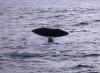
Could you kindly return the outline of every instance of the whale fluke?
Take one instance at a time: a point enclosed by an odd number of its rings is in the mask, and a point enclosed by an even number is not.
[[[43,36],[48,37],[48,41],[49,43],[53,42],[53,37],[59,37],[64,36],[69,34],[69,33],[60,29],[56,29],[48,28],[38,28],[31,31],[39,35]]]

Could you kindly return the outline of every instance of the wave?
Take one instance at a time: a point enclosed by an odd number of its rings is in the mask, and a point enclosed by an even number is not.
[[[73,69],[77,69],[84,68],[95,68],[93,66],[81,64],[79,64],[75,66],[74,65]]]
[[[14,59],[25,59],[35,57],[35,58],[44,57],[45,55],[46,54],[34,53],[29,53],[25,52],[21,53],[15,52],[11,52],[13,53],[7,53],[4,55]]]

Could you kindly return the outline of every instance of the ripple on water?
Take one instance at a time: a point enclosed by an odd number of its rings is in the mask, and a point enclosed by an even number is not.
[[[100,73],[98,72],[87,72],[90,73]]]
[[[38,58],[46,56],[45,54],[35,53],[29,53],[25,52],[21,53],[15,52],[11,52],[13,53],[6,53],[5,56],[15,59],[25,59],[35,57],[33,58]]]
[[[3,67],[0,66],[0,70],[3,70]]]
[[[1,56],[0,56],[1,59],[3,57]]]
[[[86,54],[81,57],[96,57],[100,56],[100,54]]]
[[[97,18],[96,20],[93,21],[95,22],[100,22],[99,18],[98,20]]]
[[[10,46],[6,45],[8,46],[2,46],[2,48],[13,49],[25,49],[26,47],[22,45],[15,46],[9,45]]]
[[[15,49],[25,49],[27,47],[20,45],[19,45],[14,48]]]
[[[89,23],[87,22],[81,22],[74,25],[75,26],[82,26],[89,25]]]
[[[0,60],[0,70],[3,70],[3,66],[2,68],[3,63],[1,61],[3,60]],[[1,57],[0,56],[0,58],[1,58]]]
[[[77,69],[86,68],[95,68],[93,66],[87,65],[77,64],[79,65],[74,66],[73,69]]]
[[[0,15],[3,15],[3,13],[0,13]]]

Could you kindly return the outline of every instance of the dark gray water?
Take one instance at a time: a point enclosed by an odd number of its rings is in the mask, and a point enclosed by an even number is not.
[[[86,0],[37,0],[0,0],[0,73],[100,73],[100,1],[98,0],[90,0],[92,1]],[[47,38],[35,34],[31,32],[34,28],[35,29],[39,27],[45,27],[58,28],[66,31],[70,33],[68,36],[66,36],[54,38],[55,44],[48,44],[47,42]]]

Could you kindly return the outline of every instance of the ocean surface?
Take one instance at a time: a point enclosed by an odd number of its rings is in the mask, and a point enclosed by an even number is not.
[[[0,0],[0,73],[100,73],[100,0]],[[54,38],[54,40],[55,44],[49,44],[47,40],[48,40],[48,38],[36,34],[31,31],[34,29],[39,28],[41,27],[58,28],[63,30],[70,33],[68,34],[70,35]]]

